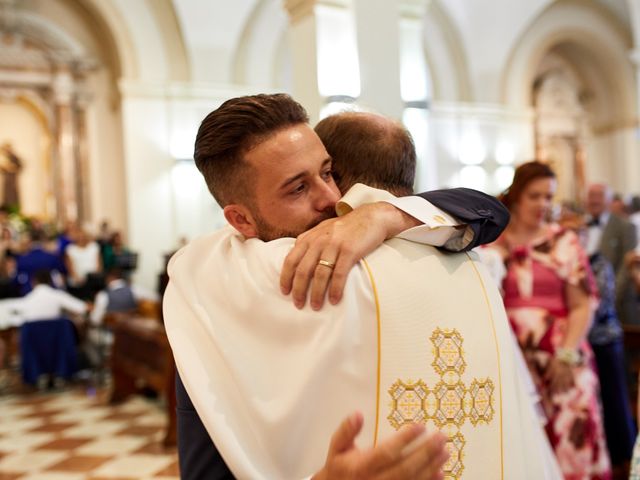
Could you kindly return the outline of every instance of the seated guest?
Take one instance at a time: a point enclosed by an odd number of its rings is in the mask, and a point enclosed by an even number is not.
[[[87,311],[87,304],[62,290],[51,287],[52,273],[50,270],[42,269],[34,273],[32,279],[33,288],[28,294],[21,298],[11,301],[11,309],[16,312],[20,319],[24,322],[59,318],[68,312],[80,315]]]
[[[44,248],[44,242],[46,239],[42,230],[38,229],[28,233],[26,253],[16,256],[16,278],[22,295],[29,293],[32,288],[32,278],[36,271],[47,270],[56,275],[63,271],[64,267],[59,257]]]
[[[82,299],[89,299],[95,294],[94,287],[89,283],[90,275],[95,275],[102,272],[102,263],[99,246],[96,242],[91,240],[87,232],[82,229],[78,229],[73,243],[66,248],[65,260],[67,271],[67,280],[69,292]]]
[[[66,292],[51,287],[51,272],[47,270],[39,270],[33,276],[33,290],[22,298],[11,301],[11,308],[21,323],[20,338],[22,373],[23,381],[27,384],[52,387],[71,378],[77,367],[77,354],[76,349],[77,331],[73,324],[66,319],[60,319],[70,313],[80,315],[86,312],[88,305]]]
[[[153,301],[157,301],[158,297],[155,293],[147,291],[129,283],[124,278],[123,273],[120,269],[114,268],[107,273],[106,280],[106,288],[102,290],[96,295],[94,306],[90,317],[92,324],[96,325],[102,323],[103,318],[106,313],[115,312],[132,312],[136,310],[140,300],[144,299]]]
[[[102,255],[104,270],[107,271],[115,267],[122,268],[122,265],[118,265],[119,257],[130,254],[130,250],[125,246],[120,232],[115,232],[110,238],[110,240],[103,246]]]

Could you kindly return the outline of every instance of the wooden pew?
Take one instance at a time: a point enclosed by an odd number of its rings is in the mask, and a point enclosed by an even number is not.
[[[118,403],[124,400],[130,395],[138,391],[141,384],[150,387],[160,394],[165,395],[168,421],[167,429],[163,442],[164,446],[174,446],[176,442],[175,364],[163,325],[158,318],[136,315],[121,314],[109,317],[108,322],[113,332],[114,338],[111,354],[111,367],[113,379],[113,389],[110,399],[110,403]]]

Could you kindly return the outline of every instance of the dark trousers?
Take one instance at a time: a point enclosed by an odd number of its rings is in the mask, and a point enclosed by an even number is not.
[[[181,480],[231,480],[235,479],[215,446],[198,415],[184,387],[178,374],[176,374],[177,435],[180,475]]]
[[[623,345],[621,341],[606,345],[592,345],[596,361],[600,383],[606,439],[611,459],[613,465],[620,465],[631,459],[636,433],[636,429],[633,420],[629,403],[629,397],[627,388]]]

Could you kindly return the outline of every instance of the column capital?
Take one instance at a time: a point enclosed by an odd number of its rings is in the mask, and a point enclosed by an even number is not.
[[[284,0],[283,3],[285,9],[289,15],[291,22],[295,23],[313,14],[316,6],[324,6],[342,8],[346,8],[350,6],[352,0]]]

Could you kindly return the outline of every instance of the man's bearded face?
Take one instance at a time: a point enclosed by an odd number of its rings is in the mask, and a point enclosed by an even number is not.
[[[254,219],[259,238],[266,241],[284,237],[295,237],[324,220],[335,216],[334,210],[335,204],[340,197],[340,193],[333,179],[331,171],[331,160],[322,143],[313,130],[307,124],[300,124],[282,130],[262,142],[245,154],[245,160],[250,166],[249,171],[253,177],[253,194],[248,206]]]

